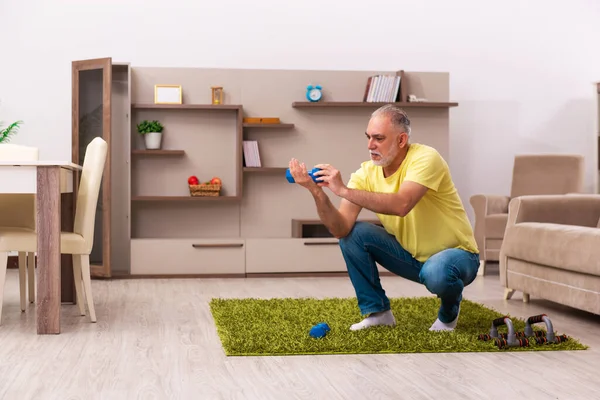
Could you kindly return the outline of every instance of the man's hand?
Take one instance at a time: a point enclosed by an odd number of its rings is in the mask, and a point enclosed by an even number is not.
[[[289,163],[290,172],[296,183],[310,190],[317,188],[317,185],[308,174],[307,169],[304,163],[300,163],[296,158],[292,158]]]
[[[329,164],[319,164],[314,166],[321,169],[321,171],[317,171],[314,175],[320,180],[319,186],[325,186],[329,188],[332,192],[338,196],[341,196],[342,194],[347,188],[342,179],[340,171],[335,168]]]

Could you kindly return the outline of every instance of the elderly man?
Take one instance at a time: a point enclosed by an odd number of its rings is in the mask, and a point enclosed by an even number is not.
[[[319,182],[315,183],[308,174],[306,166],[294,158],[289,162],[290,171],[296,183],[308,189],[314,198],[319,217],[333,236],[340,239],[340,245],[364,320],[351,326],[352,331],[379,325],[395,326],[396,322],[390,308],[390,303],[380,282],[376,262],[393,273],[423,285],[441,300],[437,318],[429,329],[433,331],[453,330],[457,324],[463,289],[475,279],[479,265],[479,253],[470,223],[451,177],[448,165],[440,154],[432,147],[422,144],[409,142],[411,130],[409,118],[403,110],[393,105],[386,105],[373,112],[365,132],[371,160],[365,162],[351,175],[348,185],[344,184],[340,172],[330,164],[315,165],[322,170],[316,172]],[[357,221],[357,217],[363,207],[375,212],[384,227]],[[324,191],[324,186],[342,199],[339,208],[335,208]]]

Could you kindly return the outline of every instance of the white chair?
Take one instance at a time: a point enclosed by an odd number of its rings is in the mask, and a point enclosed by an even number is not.
[[[27,194],[17,194],[13,195],[0,195],[0,229],[5,228],[23,228],[35,230],[36,219],[35,210],[35,196]],[[29,284],[29,302],[33,303],[35,299],[35,253],[19,252],[18,257],[20,292],[20,303],[21,311],[25,311],[26,307],[26,280]],[[36,161],[40,158],[38,148],[13,144],[0,144],[0,161]],[[4,287],[5,274],[0,272],[0,286]],[[0,268],[3,268],[1,262]]]
[[[96,137],[87,146],[78,190],[73,232],[61,232],[61,254],[71,254],[73,258],[74,277],[77,300],[81,314],[85,316],[85,305],[82,295],[86,296],[91,321],[96,323],[96,318],[91,287],[91,278],[89,258],[93,245],[94,228],[96,208],[107,154],[107,144],[101,137]],[[0,230],[0,271],[6,271],[6,257],[9,251],[22,251],[33,252],[37,250],[37,235],[35,231],[28,229],[9,228]],[[1,317],[1,302],[0,304],[0,319]],[[0,299],[2,294],[0,287]]]

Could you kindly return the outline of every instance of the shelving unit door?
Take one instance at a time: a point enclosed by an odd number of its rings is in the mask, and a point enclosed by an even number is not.
[[[112,76],[112,58],[107,58],[72,61],[72,162],[83,165],[87,145],[96,137],[102,137],[111,149],[111,108]],[[96,277],[111,277],[110,241],[111,219],[111,174],[111,150],[107,155],[102,183],[96,211],[93,248],[90,256],[91,276]],[[78,173],[74,187],[74,195],[77,196],[80,176]]]

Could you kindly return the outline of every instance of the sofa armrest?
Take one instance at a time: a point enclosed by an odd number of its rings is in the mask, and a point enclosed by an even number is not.
[[[491,214],[507,213],[510,200],[510,196],[477,194],[478,195],[474,195],[470,198],[470,202],[474,210],[476,217],[482,216],[481,218]]]
[[[514,199],[510,202],[507,228],[515,224],[523,222],[532,222],[551,223],[590,227],[597,227],[600,217],[600,195],[590,194],[578,194],[576,195],[534,195],[522,196]]]
[[[473,207],[475,219],[474,234],[477,245],[481,254],[485,255],[485,250],[484,246],[485,240],[485,216],[492,214],[507,213],[510,199],[508,196],[476,194],[470,198],[470,203]]]

